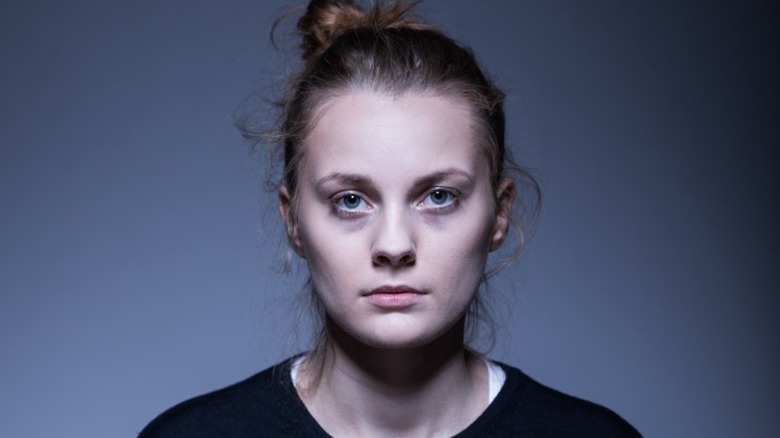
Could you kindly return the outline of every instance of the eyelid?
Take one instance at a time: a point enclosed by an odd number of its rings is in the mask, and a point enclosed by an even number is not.
[[[424,209],[439,212],[443,212],[455,207],[455,205],[458,201],[461,195],[458,190],[450,187],[440,186],[435,186],[424,192],[424,195],[418,204]],[[439,191],[443,192],[449,195],[450,199],[445,204],[439,205],[426,205],[425,201],[435,192]]]
[[[339,192],[330,197],[330,203],[337,214],[343,216],[356,216],[365,214],[373,208],[365,195],[358,191],[354,190],[346,190]],[[347,196],[354,196],[360,199],[359,208],[352,209],[346,208],[341,204]]]

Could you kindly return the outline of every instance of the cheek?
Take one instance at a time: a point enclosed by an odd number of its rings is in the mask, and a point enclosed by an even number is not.
[[[487,220],[479,220],[470,223],[468,227],[457,231],[449,230],[438,234],[436,240],[429,242],[433,259],[438,260],[436,268],[440,276],[447,272],[454,283],[475,288],[481,280],[488,257],[492,227],[492,222]]]
[[[356,252],[359,245],[353,239],[347,245],[339,234],[327,229],[324,221],[314,221],[311,226],[301,225],[300,232],[302,245],[306,256],[306,261],[315,289],[321,292],[333,289],[338,290],[340,285],[347,283],[356,276],[361,260]]]

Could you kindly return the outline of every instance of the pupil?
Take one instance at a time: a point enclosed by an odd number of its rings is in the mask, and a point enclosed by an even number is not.
[[[359,204],[359,197],[356,195],[347,195],[344,200],[344,203],[347,208],[356,208]]]
[[[437,204],[442,204],[446,199],[446,195],[445,191],[437,190],[431,193],[432,201]]]

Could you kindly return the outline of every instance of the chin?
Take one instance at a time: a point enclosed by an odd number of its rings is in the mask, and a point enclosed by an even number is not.
[[[426,324],[415,324],[416,321],[387,321],[369,328],[351,327],[343,332],[357,343],[369,348],[388,350],[407,350],[425,347],[438,340],[446,338],[445,334],[459,325],[453,323],[433,326]],[[462,333],[451,338],[454,342],[462,343],[463,339]]]
[[[428,336],[396,336],[394,337],[385,336],[381,337],[373,337],[365,339],[358,339],[358,341],[366,346],[371,348],[391,351],[392,350],[407,350],[420,348],[430,344],[434,339]]]

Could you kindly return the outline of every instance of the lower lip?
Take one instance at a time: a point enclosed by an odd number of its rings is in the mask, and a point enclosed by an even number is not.
[[[386,309],[400,309],[412,306],[420,301],[422,295],[417,293],[378,293],[366,296],[370,303],[378,307]]]

